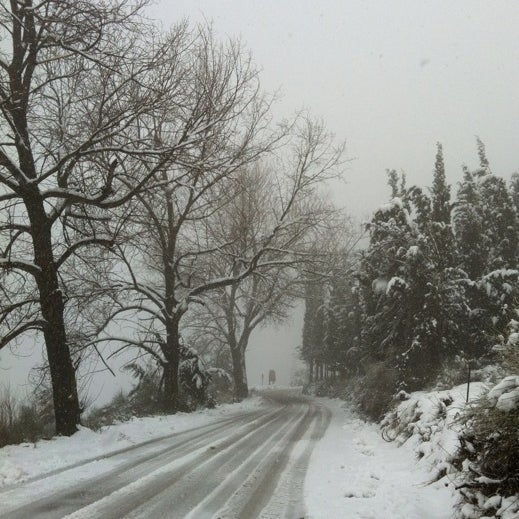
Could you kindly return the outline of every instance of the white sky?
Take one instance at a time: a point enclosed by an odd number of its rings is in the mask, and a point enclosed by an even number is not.
[[[388,197],[384,170],[391,168],[404,171],[410,184],[426,185],[430,183],[437,140],[443,143],[448,177],[453,186],[461,179],[461,164],[476,165],[475,136],[479,135],[485,143],[493,172],[507,177],[519,167],[519,2],[498,0],[407,0],[313,0],[161,0],[148,10],[166,27],[187,17],[193,22],[212,21],[218,36],[240,36],[261,68],[263,89],[271,92],[280,89],[283,96],[275,112],[279,119],[304,107],[322,119],[338,139],[347,141],[347,156],[353,160],[346,167],[346,184],[334,187],[333,192],[337,202],[356,216],[364,218]],[[299,311],[294,321],[277,330],[267,330],[253,336],[248,357],[250,384],[258,384],[270,367],[277,369],[279,383],[288,383],[288,368],[292,361],[291,347],[301,344],[301,320]],[[9,359],[10,373],[16,373],[16,367]],[[4,353],[0,368],[5,367],[8,360]]]
[[[322,118],[338,139],[347,141],[347,157],[355,159],[347,165],[346,177],[348,184],[339,189],[337,199],[354,214],[364,218],[386,198],[385,169],[390,168],[405,171],[411,184],[428,185],[433,168],[436,141],[443,142],[449,180],[454,184],[461,178],[461,164],[476,165],[475,134],[484,140],[494,173],[506,176],[519,169],[519,5],[518,1],[436,0],[379,0],[371,1],[349,0],[162,0],[152,7],[151,14],[167,26],[185,17],[193,22],[212,21],[218,36],[240,36],[262,70],[262,84],[267,91],[281,90],[283,97],[277,110],[280,115],[287,115],[303,107]]]

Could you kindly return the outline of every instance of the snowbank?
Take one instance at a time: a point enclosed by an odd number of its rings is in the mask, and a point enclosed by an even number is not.
[[[438,479],[445,478],[444,484],[452,484],[448,475],[458,471],[451,464],[460,445],[459,440],[459,433],[462,426],[457,422],[466,404],[467,385],[463,384],[448,390],[425,392],[421,391],[404,396],[405,400],[401,402],[395,410],[387,414],[381,424],[382,434],[388,441],[394,441],[398,445],[404,444],[414,452],[420,464],[428,467],[432,472],[431,479]],[[475,382],[470,385],[469,399],[475,399],[488,389],[486,385],[480,382]]]
[[[379,426],[361,421],[344,402],[337,400],[321,399],[333,412],[332,421],[324,437],[315,447],[305,482],[305,501],[309,519],[349,518],[386,519],[418,518],[425,519],[445,519],[451,516],[456,500],[452,485],[447,485],[442,481],[429,484],[433,478],[428,465],[418,460],[412,443],[387,442],[382,439]]]
[[[505,412],[510,412],[519,408],[519,376],[510,376],[505,378],[490,390],[487,396],[489,402],[499,410]]]

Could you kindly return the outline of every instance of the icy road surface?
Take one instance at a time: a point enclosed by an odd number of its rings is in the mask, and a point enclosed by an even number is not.
[[[332,417],[327,407],[294,391],[280,390],[264,393],[271,405],[241,413],[203,426],[129,448],[122,452],[59,470],[50,475],[0,491],[0,510],[2,519],[27,518],[147,518],[188,518],[192,519],[217,518],[304,518],[303,488],[306,471],[314,445],[323,436]]]

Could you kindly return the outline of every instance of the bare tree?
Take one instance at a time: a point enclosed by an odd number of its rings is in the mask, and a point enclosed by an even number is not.
[[[122,207],[181,152],[195,141],[201,141],[211,130],[211,123],[204,119],[205,106],[196,112],[183,112],[182,105],[192,94],[191,76],[187,81],[183,58],[193,39],[183,25],[162,38],[138,15],[144,3],[117,0],[95,3],[72,0],[11,0],[0,5],[0,28],[2,39],[7,42],[0,56],[0,103],[2,135],[0,146],[0,348],[13,343],[27,333],[43,333],[51,376],[57,434],[70,435],[75,431],[80,415],[74,365],[71,356],[71,335],[67,330],[65,314],[68,303],[66,269],[68,264],[92,247],[114,247],[124,223],[116,209]],[[151,123],[166,105],[180,121],[167,141],[157,142]]]
[[[164,179],[169,178],[166,189],[149,190],[138,197],[143,213],[136,221],[146,239],[120,248],[121,258],[131,278],[119,280],[120,290],[116,308],[106,319],[106,329],[114,325],[114,318],[124,323],[127,332],[133,329],[132,333],[117,337],[112,333],[97,338],[95,343],[118,340],[122,345],[119,351],[131,346],[155,356],[164,369],[164,396],[170,410],[179,407],[178,367],[180,359],[180,324],[192,303],[205,304],[209,294],[228,286],[236,298],[238,285],[249,277],[257,300],[270,305],[269,315],[281,312],[281,298],[273,284],[258,283],[261,277],[276,272],[275,282],[286,286],[291,283],[288,269],[300,263],[305,252],[296,248],[325,214],[313,204],[316,185],[336,174],[341,161],[342,147],[333,147],[333,140],[320,123],[303,118],[292,129],[283,152],[279,152],[277,162],[271,148],[272,138],[258,148],[253,141],[229,148],[219,143],[208,142],[200,151],[200,168],[186,168],[177,161],[164,171]],[[260,154],[268,151],[275,168],[272,175],[272,183],[259,189],[258,196],[269,196],[267,218],[263,221],[245,221],[246,215],[232,210],[237,199],[242,199],[242,211],[250,194],[245,190],[262,181],[260,173],[253,169],[246,184],[240,171]],[[254,117],[241,118],[235,131],[223,133],[225,143],[235,142],[236,136],[255,135],[248,125],[258,128],[258,117],[265,117],[254,103]],[[248,334],[266,315],[253,314],[246,330]],[[134,296],[129,305],[120,295],[130,293]],[[220,164],[205,161],[220,156]],[[243,340],[241,349],[233,348],[244,356]],[[233,104],[233,113],[247,113],[237,110]],[[243,366],[243,358],[234,365]],[[254,203],[263,204],[258,197]]]
[[[189,119],[200,120],[207,130],[202,141],[193,141],[161,167],[157,182],[138,195],[128,219],[134,237],[128,243],[116,245],[121,263],[113,272],[112,284],[117,290],[113,300],[114,308],[107,316],[92,344],[120,341],[123,349],[132,346],[153,356],[164,372],[164,401],[167,408],[172,410],[180,408],[178,372],[181,351],[180,322],[190,303],[198,301],[205,292],[235,281],[236,276],[217,279],[207,265],[207,258],[225,253],[228,244],[211,234],[210,223],[216,213],[229,202],[235,189],[234,171],[275,147],[285,130],[270,131],[270,101],[260,93],[257,71],[239,43],[232,41],[222,45],[215,41],[210,29],[200,28],[188,50],[188,77],[194,87],[182,110],[191,113]],[[158,147],[169,147],[171,138],[178,134],[178,118],[173,116],[167,104],[162,113],[156,113],[150,124]],[[123,336],[116,336],[117,322],[129,323]]]
[[[248,396],[245,356],[251,335],[256,328],[266,323],[281,322],[287,318],[295,300],[302,297],[302,280],[307,270],[320,271],[326,265],[325,250],[316,250],[316,242],[324,243],[322,237],[325,231],[336,222],[336,209],[322,200],[316,189],[319,183],[334,173],[340,157],[335,149],[330,155],[319,153],[329,146],[331,136],[322,132],[322,127],[318,127],[320,137],[313,141],[310,137],[315,128],[308,120],[305,134],[301,134],[305,147],[300,141],[287,175],[274,175],[265,165],[241,171],[239,176],[240,190],[231,203],[221,211],[215,228],[232,240],[232,252],[217,259],[214,267],[222,278],[240,272],[240,266],[236,259],[251,256],[262,250],[262,261],[247,278],[216,290],[191,321],[192,333],[208,337],[217,345],[223,342],[230,348],[235,397],[239,401]],[[304,185],[304,175],[315,168],[320,172],[311,183]],[[268,246],[264,245],[265,236],[278,227]],[[301,190],[291,182],[295,179],[301,180]]]

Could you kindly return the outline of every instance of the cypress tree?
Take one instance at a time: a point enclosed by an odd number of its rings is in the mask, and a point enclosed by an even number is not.
[[[431,195],[432,203],[432,212],[431,219],[436,222],[440,222],[446,224],[450,224],[451,217],[450,210],[450,187],[446,182],[446,178],[443,154],[443,148],[441,144],[437,142],[437,150]]]

